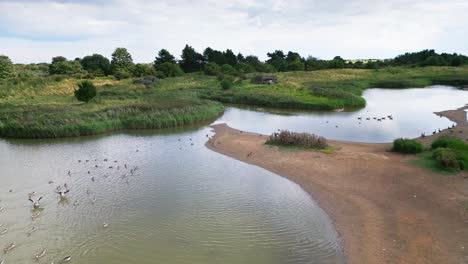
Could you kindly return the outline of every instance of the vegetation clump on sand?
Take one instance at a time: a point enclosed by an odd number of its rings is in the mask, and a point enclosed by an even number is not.
[[[448,137],[441,137],[433,142],[431,146],[432,152],[432,156],[438,163],[442,168],[450,170],[464,170],[468,164],[468,144],[459,139]]]
[[[274,133],[270,136],[266,142],[266,144],[275,145],[300,147],[304,148],[319,149],[319,150],[326,149],[328,146],[327,141],[324,137],[318,136],[314,134],[292,132],[287,130],[283,130],[278,133]]]
[[[394,140],[393,144],[392,151],[407,154],[414,154],[421,153],[423,150],[423,145],[417,141],[416,140],[408,139],[403,139],[402,138]]]
[[[468,144],[459,139],[451,137],[444,136],[435,140],[430,147],[422,151],[422,153],[418,155],[418,159],[411,161],[417,166],[429,169],[433,171],[448,174],[453,174],[466,169],[468,162]]]

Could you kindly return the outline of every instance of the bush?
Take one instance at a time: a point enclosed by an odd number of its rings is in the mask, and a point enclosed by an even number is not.
[[[211,76],[215,76],[219,74],[221,70],[221,69],[218,64],[214,63],[215,62],[211,62],[207,64],[206,64],[204,68],[205,75],[206,74]]]
[[[432,149],[443,148],[448,148],[462,150],[468,150],[468,145],[466,144],[461,140],[456,138],[446,137],[440,137],[432,143],[431,147]]]
[[[431,148],[434,149],[433,158],[437,160],[444,168],[452,168],[464,170],[468,162],[468,144],[459,139],[455,138],[447,137],[442,137],[432,142]],[[456,160],[457,164],[452,161],[453,155]],[[444,157],[440,156],[444,153]],[[446,153],[450,152],[450,154]]]
[[[233,86],[233,79],[229,77],[225,77],[220,83],[222,89],[224,90],[228,90],[232,88]]]
[[[96,88],[92,82],[88,81],[82,81],[82,82],[78,84],[78,89],[74,91],[75,97],[80,101],[86,102],[87,103],[93,98],[97,95],[97,93]]]
[[[184,74],[184,73],[181,68],[177,64],[169,62],[164,62],[166,63],[163,63],[156,68],[157,72],[156,76],[159,78],[174,77],[180,76]]]
[[[414,140],[406,139],[397,139],[393,142],[393,146],[392,151],[408,154],[414,154],[422,152],[423,148],[422,144]]]
[[[143,78],[136,79],[132,82],[135,84],[139,84],[143,85],[147,88],[151,88],[150,87],[155,85],[158,81],[158,78],[154,76],[147,76]]]
[[[465,168],[464,167],[464,163],[463,165],[461,165],[457,157],[457,155],[455,151],[451,149],[440,147],[433,151],[432,157],[444,168],[447,169],[453,169],[457,170]]]
[[[266,143],[269,144],[277,144],[285,146],[296,146],[309,148],[320,149],[324,149],[328,147],[327,140],[323,137],[312,134],[304,133],[298,133],[284,130],[279,133],[273,133],[268,139]]]
[[[114,77],[118,80],[126,79],[131,77],[131,73],[129,71],[122,69],[118,70],[114,72]]]

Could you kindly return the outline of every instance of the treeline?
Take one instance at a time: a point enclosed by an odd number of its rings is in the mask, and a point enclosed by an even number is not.
[[[198,72],[203,72],[208,75],[218,76],[222,75],[237,76],[254,72],[266,73],[290,71],[312,71],[316,70],[349,68],[362,69],[375,69],[394,66],[419,67],[434,66],[452,66],[456,67],[468,64],[468,57],[463,55],[442,53],[438,54],[433,50],[425,50],[418,52],[403,54],[392,59],[380,60],[346,60],[338,56],[330,60],[322,60],[311,56],[304,58],[299,53],[290,51],[285,54],[281,49],[267,54],[268,59],[262,62],[257,56],[251,55],[245,56],[240,53],[235,54],[232,50],[220,51],[208,47],[201,54],[187,44],[182,51],[181,59],[177,60],[166,48],[159,51],[153,63],[148,64],[134,63],[132,56],[125,48],[117,48],[112,54],[111,60],[100,54],[95,54],[71,60],[61,56],[53,57],[51,63],[20,65],[14,65],[7,56],[0,56],[0,79],[15,76],[25,77],[33,75],[72,75],[90,78],[112,75],[119,79],[134,77],[151,76],[162,78],[179,76],[185,73]]]

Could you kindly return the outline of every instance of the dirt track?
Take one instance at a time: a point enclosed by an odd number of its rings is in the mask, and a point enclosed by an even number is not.
[[[266,136],[250,133],[242,132],[222,124],[213,126],[216,135],[206,143],[210,149],[245,162],[259,166],[285,177],[297,183],[313,197],[330,216],[343,240],[343,247],[349,264],[379,263],[468,263],[468,211],[462,206],[463,201],[468,201],[468,179],[463,179],[468,175],[446,176],[437,174],[409,165],[408,160],[414,157],[395,154],[388,151],[391,145],[342,142],[329,142],[340,149],[331,154],[308,151],[286,151],[265,145]],[[464,119],[462,123],[458,119],[459,129],[466,129],[466,117],[458,112],[450,114]],[[427,137],[422,139],[427,143],[431,138]],[[460,137],[467,136],[459,133]]]

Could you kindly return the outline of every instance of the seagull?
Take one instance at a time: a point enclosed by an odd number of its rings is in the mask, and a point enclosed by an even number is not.
[[[71,190],[69,189],[67,189],[63,191],[60,189],[58,189],[57,192],[57,194],[59,194],[61,198],[65,198],[67,193]]]
[[[3,235],[7,233],[8,231],[8,230],[6,227],[1,233],[0,231],[0,235]]]
[[[44,197],[40,197],[37,201],[32,200],[34,199],[29,198],[29,202],[30,200],[33,204],[33,207],[34,209],[38,209],[40,206],[39,201]]]
[[[45,256],[47,252],[46,248],[45,250],[44,248],[42,251],[36,253],[35,255],[35,259],[37,260]]]
[[[71,256],[68,256],[64,258],[59,262],[62,263],[69,262],[71,260]]]
[[[104,222],[103,225],[104,228],[106,228],[110,225],[108,223]]]
[[[11,244],[3,249],[4,253],[6,253],[14,249],[16,246],[13,242],[12,244]]]
[[[34,233],[36,231],[37,231],[36,227],[32,227],[31,230],[29,230],[26,234],[29,236],[31,236],[33,232]]]

